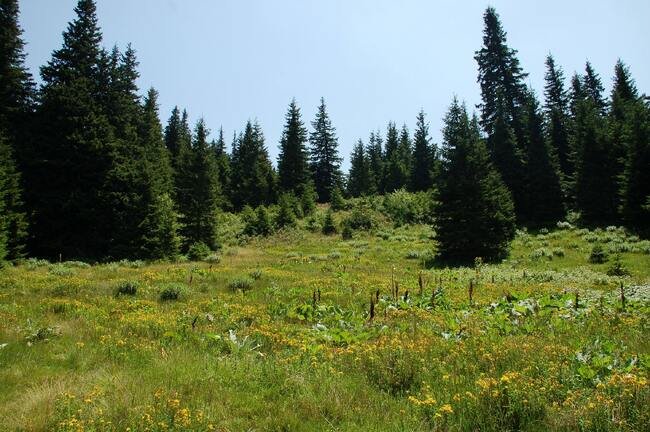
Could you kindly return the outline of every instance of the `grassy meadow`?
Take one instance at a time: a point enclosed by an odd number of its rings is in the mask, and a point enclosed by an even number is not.
[[[238,244],[231,242],[202,262],[155,263],[123,262],[93,265],[76,262],[51,263],[32,259],[0,271],[0,429],[10,431],[447,431],[557,430],[562,431],[650,431],[649,340],[650,244],[615,227],[591,231],[562,223],[549,232],[518,232],[509,260],[495,266],[478,262],[473,267],[443,268],[433,261],[434,233],[427,225],[396,226],[384,219],[372,230],[355,232],[352,239],[344,240],[340,234],[329,236],[300,227]],[[589,263],[589,255],[597,243],[609,257],[604,263]],[[234,219],[223,225],[233,229]]]

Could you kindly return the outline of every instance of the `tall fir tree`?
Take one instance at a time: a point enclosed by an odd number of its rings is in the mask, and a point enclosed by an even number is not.
[[[413,151],[410,184],[410,189],[416,192],[429,190],[434,184],[434,179],[436,175],[435,161],[436,157],[433,146],[430,141],[429,132],[429,126],[425,118],[425,114],[422,109],[418,114],[416,128],[413,141]]]
[[[354,147],[350,157],[350,169],[348,177],[347,188],[348,194],[353,197],[365,196],[369,194],[371,190],[371,178],[370,167],[365,148],[362,140],[358,140],[357,144]]]
[[[212,249],[216,249],[218,245],[217,240],[217,215],[220,193],[218,181],[218,175],[214,153],[211,149],[207,140],[209,133],[203,119],[199,119],[194,130],[192,147],[187,158],[187,169],[181,172],[179,182],[185,195],[180,208],[183,237],[186,249],[197,243],[203,243]]]
[[[593,104],[598,110],[601,115],[605,114],[606,108],[606,102],[603,95],[604,89],[602,82],[599,76],[592,67],[591,63],[587,61],[585,67],[585,74],[583,78],[583,87],[586,97],[591,99]]]
[[[276,201],[276,174],[270,161],[267,149],[265,145],[264,136],[260,126],[257,122],[253,124],[249,121],[246,125],[244,132],[238,139],[232,155],[232,187],[233,193],[231,199],[235,209],[239,210],[248,205],[252,207],[271,204]]]
[[[528,132],[527,177],[527,187],[528,199],[527,199],[529,223],[534,226],[550,226],[563,219],[565,213],[564,208],[560,173],[556,156],[550,143],[545,139],[543,127],[543,118],[538,106],[537,98],[531,93],[528,105],[527,122]]]
[[[470,121],[466,109],[454,100],[444,119],[442,158],[442,168],[439,195],[439,202],[435,222],[438,244],[438,253],[440,259],[457,263],[471,263],[478,256],[487,261],[494,261],[502,259],[507,256],[510,243],[515,234],[515,216],[511,195],[491,162],[489,154],[480,136],[478,121],[475,117]]]
[[[546,69],[544,90],[545,102],[544,106],[545,122],[545,128],[549,141],[557,156],[560,170],[563,176],[569,177],[573,175],[573,168],[571,164],[570,148],[569,139],[570,122],[569,111],[569,101],[567,92],[564,86],[564,74],[562,68],[557,66],[553,57],[549,54],[546,59]]]
[[[310,134],[309,140],[310,142],[310,165],[314,184],[319,202],[329,202],[334,188],[341,186],[341,173],[340,169],[341,159],[338,152],[338,141],[326,108],[325,101],[321,97],[321,102],[317,112],[315,120],[312,123],[313,130]]]
[[[230,202],[231,188],[231,160],[230,156],[226,150],[226,146],[224,137],[223,128],[220,128],[217,140],[212,145],[215,155],[221,192],[220,207],[226,210],[232,210],[232,203]]]
[[[384,168],[384,161],[383,142],[380,131],[375,132],[371,132],[366,150],[370,176],[369,194],[383,193],[382,184]]]
[[[294,99],[290,104],[285,119],[286,121],[280,144],[278,160],[278,185],[281,191],[300,194],[310,179],[308,155],[306,146],[307,138],[307,131],[301,119],[301,113]]]
[[[0,5],[0,168],[2,179],[0,179],[0,210],[0,230],[4,239],[4,253],[0,252],[0,259],[7,258],[13,260],[24,255],[28,224],[23,201],[23,184],[19,168],[24,170],[30,160],[26,144],[30,139],[34,92],[34,85],[31,75],[24,64],[24,43],[21,37],[22,31],[18,23],[19,8],[17,0],[1,0]]]
[[[102,52],[100,45],[102,36],[97,23],[95,2],[91,0],[80,0],[75,9],[76,16],[63,35],[63,46],[54,52],[50,61],[40,70],[43,82],[40,92],[40,105],[37,112],[38,136],[34,143],[29,171],[30,198],[30,209],[33,213],[33,252],[38,255],[54,258],[83,258],[96,259],[106,255],[110,243],[111,210],[106,199],[105,186],[106,175],[111,166],[114,146],[113,131],[104,106],[100,103],[107,88],[101,85],[99,65]]]
[[[399,147],[400,143],[398,130],[394,122],[388,122],[385,143],[384,161],[381,192],[389,193],[401,187],[401,176],[399,154]]]
[[[179,224],[177,215],[172,198],[173,188],[173,178],[169,153],[164,143],[162,128],[158,113],[158,93],[152,87],[148,92],[144,102],[143,110],[138,133],[143,153],[143,157],[140,162],[141,170],[143,176],[144,192],[141,201],[141,206],[145,212],[144,218],[139,224],[138,255],[147,259],[174,259],[178,254],[180,249]]]

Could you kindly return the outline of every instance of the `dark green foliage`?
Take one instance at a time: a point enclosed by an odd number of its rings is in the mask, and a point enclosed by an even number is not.
[[[592,249],[589,258],[589,262],[593,264],[600,264],[604,263],[608,260],[608,256],[601,244],[595,244]]]
[[[414,136],[411,174],[410,183],[410,189],[415,192],[428,190],[433,186],[438,170],[434,148],[430,143],[429,132],[429,126],[425,119],[424,111],[419,111],[417,118],[417,124]]]
[[[535,97],[531,93],[528,109],[528,133],[527,178],[528,205],[527,212],[530,224],[535,226],[548,226],[562,220],[565,213],[563,205],[563,200],[560,176],[555,156],[549,144],[545,139],[543,132],[543,120]]]
[[[439,258],[445,261],[471,263],[477,256],[488,262],[503,259],[508,253],[509,245],[515,234],[515,217],[511,196],[491,162],[486,148],[480,137],[476,117],[470,122],[465,107],[454,100],[445,118],[443,153],[443,165],[439,195],[439,205],[435,222],[438,244]]]
[[[562,69],[556,66],[554,58],[550,55],[546,58],[546,64],[547,68],[545,76],[545,85],[544,89],[545,101],[544,109],[546,124],[546,131],[550,144],[557,156],[559,165],[560,172],[565,176],[571,176],[573,172],[570,156],[571,152],[569,142],[569,105],[568,96],[564,86],[564,75]]]
[[[254,211],[247,206],[248,210],[244,209],[242,218],[244,219],[245,223],[244,234],[251,236],[269,236],[273,231],[273,225],[268,210],[265,206],[260,206]]]
[[[190,260],[195,261],[201,261],[206,259],[212,252],[211,248],[203,242],[197,242],[190,245],[188,249],[187,256]]]
[[[622,138],[627,148],[628,153],[622,178],[622,214],[626,223],[646,236],[650,236],[650,106],[638,100],[628,108],[625,124],[623,129]]]
[[[241,209],[244,205],[257,206],[275,203],[276,193],[276,175],[268,155],[265,145],[263,133],[258,123],[253,124],[249,121],[246,125],[244,134],[238,138],[232,154],[232,192],[231,201],[235,209]]]
[[[321,231],[323,234],[328,235],[334,234],[337,232],[337,228],[334,222],[332,210],[330,209],[326,212]]]
[[[367,148],[366,148],[370,177],[369,194],[382,193],[384,169],[384,161],[383,142],[379,131],[375,132],[371,132]]]
[[[373,228],[375,224],[370,207],[366,203],[362,202],[356,205],[348,216],[343,222],[343,226],[348,226],[355,230],[369,230]]]
[[[296,105],[295,100],[292,100],[285,118],[286,121],[280,145],[280,150],[278,158],[278,185],[281,191],[297,193],[303,190],[310,177],[307,149],[306,150],[307,132],[301,119],[300,109]]]
[[[338,186],[332,189],[331,196],[331,210],[336,211],[344,210],[346,206],[346,202],[339,187]]]
[[[600,114],[605,114],[606,102],[603,96],[604,88],[601,79],[592,67],[590,62],[586,62],[585,70],[585,74],[583,78],[583,89],[586,98],[590,99]]]
[[[75,10],[77,16],[63,35],[64,41],[62,48],[54,52],[50,61],[41,70],[43,82],[40,94],[40,105],[37,112],[38,136],[34,143],[27,182],[30,186],[30,209],[34,214],[32,228],[34,241],[32,249],[38,255],[54,258],[65,257],[101,258],[107,255],[111,235],[112,213],[106,191],[106,177],[112,166],[112,158],[115,148],[112,128],[102,102],[107,99],[110,85],[106,85],[106,67],[102,61],[101,35],[97,22],[95,5],[92,0],[80,0]]]
[[[196,125],[191,152],[186,155],[186,169],[180,173],[179,183],[182,193],[179,197],[179,209],[183,226],[182,232],[186,245],[202,242],[212,249],[217,249],[216,237],[218,204],[220,195],[215,157],[207,142],[208,131],[203,120],[201,118]]]
[[[216,166],[221,193],[220,198],[220,208],[231,210],[232,206],[229,198],[232,193],[231,188],[231,164],[230,157],[226,150],[223,129],[220,128],[217,141],[212,143],[212,148],[214,152],[216,162]]]
[[[295,197],[289,194],[285,193],[280,196],[278,204],[279,206],[278,213],[275,220],[275,225],[279,228],[291,227],[295,226],[296,222],[296,216],[294,206]]]
[[[348,194],[353,197],[357,197],[371,194],[371,174],[369,161],[363,143],[360,139],[353,149],[350,159],[350,169],[348,177],[347,186]]]
[[[383,210],[386,215],[390,217],[395,226],[401,226],[407,224],[432,223],[433,198],[431,192],[427,192],[409,193],[402,189],[389,194],[385,195],[383,203]]]
[[[164,302],[169,301],[174,301],[179,300],[182,294],[185,290],[183,285],[178,284],[169,284],[163,288],[160,293],[159,296],[160,301]]]
[[[0,262],[5,259],[14,260],[24,255],[24,244],[27,234],[27,222],[23,207],[20,185],[20,176],[16,168],[12,150],[6,141],[0,126]]]
[[[118,284],[115,290],[116,297],[123,296],[135,296],[137,292],[139,285],[136,281],[123,281]]]
[[[405,125],[399,134],[394,123],[389,123],[387,131],[385,160],[384,171],[384,192],[388,193],[407,186],[410,179],[411,153],[411,145],[408,131]]]
[[[618,200],[616,176],[611,170],[612,165],[604,120],[593,100],[586,98],[576,103],[576,113],[574,121],[573,135],[574,145],[576,151],[575,166],[575,189],[577,209],[581,212],[582,221],[587,224],[606,224],[615,223],[617,219],[617,204]]]
[[[488,148],[492,156],[495,166],[501,175],[506,185],[512,193],[516,213],[519,220],[526,220],[526,201],[524,167],[524,157],[527,147],[525,124],[525,110],[528,94],[524,81],[527,75],[523,72],[516,55],[517,51],[507,45],[506,34],[501,25],[498,14],[492,7],[488,7],[484,15],[483,47],[474,55],[479,68],[478,82],[481,88],[482,103],[480,107],[481,111],[481,124],[488,137]]]
[[[303,215],[306,216],[313,214],[316,208],[316,193],[311,181],[306,184],[306,185],[300,195],[300,205]]]
[[[352,227],[348,224],[344,223],[342,229],[341,233],[343,241],[344,240],[351,240],[353,237],[353,231]]]
[[[325,101],[321,97],[321,102],[315,119],[312,123],[313,130],[310,135],[309,139],[310,143],[310,165],[315,188],[319,202],[330,202],[332,197],[332,192],[336,187],[340,187],[341,181],[340,165],[341,161],[338,152],[338,142],[335,133],[335,129],[332,124],[326,109]]]
[[[608,269],[607,271],[607,275],[612,276],[619,276],[617,277],[629,276],[632,274],[627,267],[622,263],[620,254],[616,254],[614,260],[614,261]]]

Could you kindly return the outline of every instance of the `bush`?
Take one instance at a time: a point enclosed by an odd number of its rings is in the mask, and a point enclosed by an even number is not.
[[[232,292],[240,291],[244,292],[249,290],[253,288],[254,283],[253,279],[249,278],[237,278],[232,280],[228,283],[228,287]]]
[[[244,234],[252,236],[267,236],[273,232],[273,228],[268,210],[265,206],[259,206],[253,214],[248,213],[246,216],[246,223],[244,231]]]
[[[408,224],[427,223],[431,223],[432,207],[432,199],[429,193],[424,192],[414,193],[406,192],[403,188],[385,196],[383,204],[384,211],[391,219],[396,226]]]
[[[375,224],[371,211],[367,205],[362,204],[355,206],[351,213],[344,221],[344,226],[348,225],[351,229],[358,230],[369,230],[373,228]]]
[[[196,242],[191,245],[188,250],[187,257],[192,261],[199,261],[203,260],[209,256],[212,252],[206,244],[202,242]]]
[[[337,230],[337,229],[333,219],[332,211],[330,208],[326,213],[322,228],[322,233],[326,235],[336,234]]]
[[[305,186],[300,196],[300,204],[302,211],[303,215],[307,216],[313,214],[316,208],[316,193],[312,184],[310,183]]]
[[[160,301],[174,301],[179,300],[184,290],[183,286],[179,284],[170,284],[161,290],[159,297]]]
[[[608,259],[608,257],[602,246],[599,244],[597,244],[593,246],[593,247],[589,257],[589,262],[593,264],[600,264],[605,263]]]
[[[123,281],[118,284],[115,291],[115,295],[119,297],[125,295],[132,296],[136,295],[138,287],[138,283],[134,281]]]
[[[337,211],[344,210],[346,206],[346,204],[339,187],[335,187],[332,191],[331,200],[331,208],[333,211]]]
[[[214,254],[209,254],[209,255],[205,257],[204,261],[210,264],[219,264],[221,260],[221,256],[213,253]]]
[[[620,255],[617,254],[614,261],[610,267],[607,271],[607,276],[616,276],[621,277],[626,276],[630,276],[631,274],[628,268],[622,263]]]
[[[295,226],[296,222],[296,218],[295,209],[292,202],[296,200],[292,195],[286,194],[282,194],[279,200],[279,208],[278,213],[275,220],[275,223],[278,228],[289,227]]]
[[[251,272],[250,272],[249,276],[254,280],[259,280],[262,276],[263,273],[261,269],[256,269]]]
[[[344,224],[343,228],[342,229],[342,236],[343,240],[351,240],[353,237],[353,230],[348,224]]]

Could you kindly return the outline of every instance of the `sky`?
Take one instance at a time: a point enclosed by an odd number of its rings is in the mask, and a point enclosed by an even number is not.
[[[259,121],[265,133],[267,147],[274,162],[288,104],[295,97],[308,127],[313,120],[320,98],[324,97],[339,139],[339,148],[347,170],[351,148],[360,137],[366,142],[371,129],[385,131],[388,120],[407,125],[412,132],[420,108],[426,112],[432,138],[440,143],[442,118],[454,94],[472,109],[481,101],[474,52],[482,46],[483,12],[488,5],[495,7],[508,34],[508,44],[517,51],[522,66],[529,74],[528,83],[541,97],[546,57],[551,52],[569,80],[574,71],[583,71],[586,59],[592,63],[609,92],[614,65],[619,57],[628,65],[640,91],[650,93],[650,0],[493,0],[489,2],[474,0],[271,0],[97,0],[98,16],[106,47],[134,45],[140,64],[139,86],[143,95],[153,85],[160,93],[160,117],[164,126],[174,105],[187,109],[192,122],[203,116],[214,137],[222,126],[227,137],[240,130],[249,119]],[[62,33],[73,18],[76,0],[20,0],[20,20],[26,45],[27,65],[37,78],[40,67],[62,43]]]

